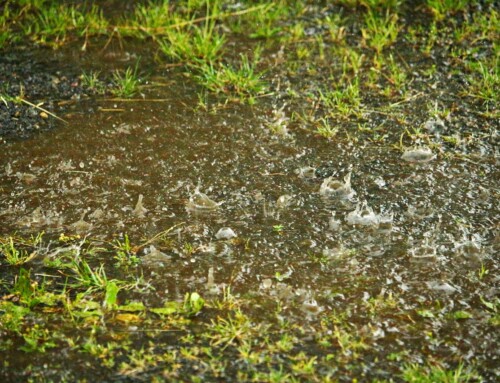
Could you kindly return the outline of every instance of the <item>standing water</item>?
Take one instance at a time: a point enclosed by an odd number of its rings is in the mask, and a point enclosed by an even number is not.
[[[23,139],[5,139],[0,154],[0,208],[2,244],[0,262],[1,374],[7,381],[30,380],[177,381],[407,381],[426,373],[431,382],[438,373],[462,373],[473,381],[495,381],[499,375],[498,342],[498,165],[495,132],[497,121],[485,118],[489,132],[468,146],[452,150],[435,132],[411,133],[399,118],[445,130],[447,122],[426,125],[418,88],[387,113],[382,95],[366,97],[364,109],[350,118],[359,122],[341,125],[345,130],[328,136],[304,116],[318,106],[290,96],[294,89],[311,98],[311,87],[321,84],[321,73],[309,72],[303,79],[278,66],[272,74],[290,79],[288,92],[277,88],[252,106],[229,102],[209,111],[197,106],[199,85],[172,69],[168,85],[143,89],[143,97],[130,100],[111,98],[74,100],[55,129]],[[467,111],[455,118],[458,125],[471,117]],[[17,253],[24,261],[8,261]],[[276,52],[265,60],[278,60]]]

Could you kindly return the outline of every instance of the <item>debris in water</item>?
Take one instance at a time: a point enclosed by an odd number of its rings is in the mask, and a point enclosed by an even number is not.
[[[143,195],[141,193],[138,198],[138,200],[135,207],[133,211],[133,214],[140,218],[144,218],[145,217],[145,213],[149,210],[145,209],[142,203],[143,199]]]
[[[441,291],[447,293],[451,293],[455,292],[460,291],[459,288],[456,287],[446,282],[441,283],[437,281],[428,281],[430,282],[426,282],[427,287],[430,289],[437,291]]]
[[[103,209],[97,208],[94,212],[89,215],[89,218],[94,218],[92,219],[100,220],[104,215]]]
[[[219,229],[215,236],[217,240],[218,239],[222,239],[226,240],[237,237],[237,235],[231,228],[227,227],[222,227],[224,228]]]
[[[319,193],[324,196],[335,197],[343,199],[349,199],[353,197],[356,193],[351,186],[351,171],[345,177],[343,182],[332,177],[329,177],[325,179],[320,187]]]
[[[29,173],[23,173],[17,172],[16,175],[20,181],[25,182],[23,183],[29,184],[33,183],[37,177],[36,176],[36,175]]]
[[[413,147],[415,148],[405,150],[405,151],[401,157],[404,161],[415,163],[424,163],[428,162],[432,160],[436,157],[433,153],[431,149],[427,147]]]
[[[5,173],[8,177],[9,176],[12,174],[12,167],[9,161],[5,167]]]

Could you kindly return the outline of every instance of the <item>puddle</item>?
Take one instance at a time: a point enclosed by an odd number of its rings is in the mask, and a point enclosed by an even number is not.
[[[139,103],[116,100],[79,100],[64,117],[69,123],[25,140],[3,142],[0,154],[0,234],[30,236],[43,231],[48,239],[74,235],[108,244],[127,235],[133,246],[146,243],[137,253],[140,263],[133,273],[142,274],[155,291],[129,291],[127,297],[149,304],[184,300],[186,292],[198,292],[203,296],[222,297],[229,288],[235,299],[248,299],[244,312],[256,322],[290,322],[290,337],[298,334],[292,326],[303,328],[304,339],[294,346],[311,357],[332,355],[333,349],[370,376],[391,377],[399,358],[411,353],[414,363],[422,363],[427,356],[470,362],[491,379],[498,365],[495,326],[487,317],[496,318],[492,304],[498,296],[498,253],[499,247],[498,164],[490,141],[481,157],[451,156],[422,145],[401,150],[391,145],[370,140],[356,129],[330,140],[292,125],[290,109],[262,102],[253,107],[229,103],[214,114],[195,108],[197,86],[181,75],[172,74],[170,86],[155,90]],[[366,349],[340,343],[349,330],[369,345]],[[468,312],[467,325],[449,316],[457,312]],[[136,336],[134,345],[145,348],[149,337]],[[433,120],[428,125],[443,130],[444,123]],[[157,335],[168,345],[175,335]],[[109,369],[102,365],[99,374],[109,377]],[[376,361],[380,357],[391,362],[387,367]],[[113,271],[113,261],[104,259],[104,264]],[[339,366],[343,381],[350,375]],[[81,370],[76,376],[89,376]],[[489,272],[481,276],[481,267]]]

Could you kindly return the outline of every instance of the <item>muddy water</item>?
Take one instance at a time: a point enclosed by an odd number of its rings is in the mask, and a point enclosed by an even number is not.
[[[144,300],[180,299],[186,291],[216,292],[225,283],[238,295],[255,297],[255,315],[265,310],[266,301],[283,300],[285,316],[301,324],[322,320],[324,313],[349,309],[350,323],[365,323],[365,302],[374,297],[394,295],[399,310],[427,308],[439,301],[445,312],[464,310],[474,314],[467,327],[450,321],[435,330],[451,342],[435,346],[434,354],[446,356],[453,353],[491,369],[495,364],[495,339],[488,335],[493,327],[485,324],[481,298],[492,301],[497,291],[475,277],[483,264],[490,270],[490,279],[497,269],[498,235],[498,167],[494,155],[446,158],[438,152],[423,161],[412,162],[390,144],[374,144],[360,137],[358,143],[341,135],[331,141],[291,127],[288,137],[274,135],[269,128],[278,107],[264,103],[254,108],[232,105],[213,114],[193,109],[195,100],[192,85],[179,78],[168,88],[156,92],[154,101],[125,102],[108,100],[80,101],[65,118],[69,123],[56,130],[28,140],[6,143],[0,155],[0,198],[1,234],[45,232],[49,238],[65,233],[110,240],[129,235],[133,243],[140,243],[173,226],[171,246],[156,246],[170,257],[165,263],[147,262],[152,248],[141,251],[142,268],[157,290]],[[377,352],[389,353],[394,342],[412,342],[414,349],[419,350],[421,326],[395,315],[372,327]],[[216,203],[207,209],[188,208],[197,191]],[[320,192],[327,179],[331,188],[343,187],[350,172],[350,193]]]

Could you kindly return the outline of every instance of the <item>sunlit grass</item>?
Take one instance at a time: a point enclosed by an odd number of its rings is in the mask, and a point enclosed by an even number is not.
[[[222,64],[217,65],[211,64],[200,66],[200,74],[196,76],[198,82],[211,91],[218,94],[224,94],[228,96],[235,94],[240,100],[245,101],[251,104],[255,102],[255,97],[262,94],[266,91],[266,84],[262,79],[263,73],[257,70],[258,55],[255,55],[254,61],[249,60],[248,56],[240,55],[241,60],[239,66],[234,66]]]

